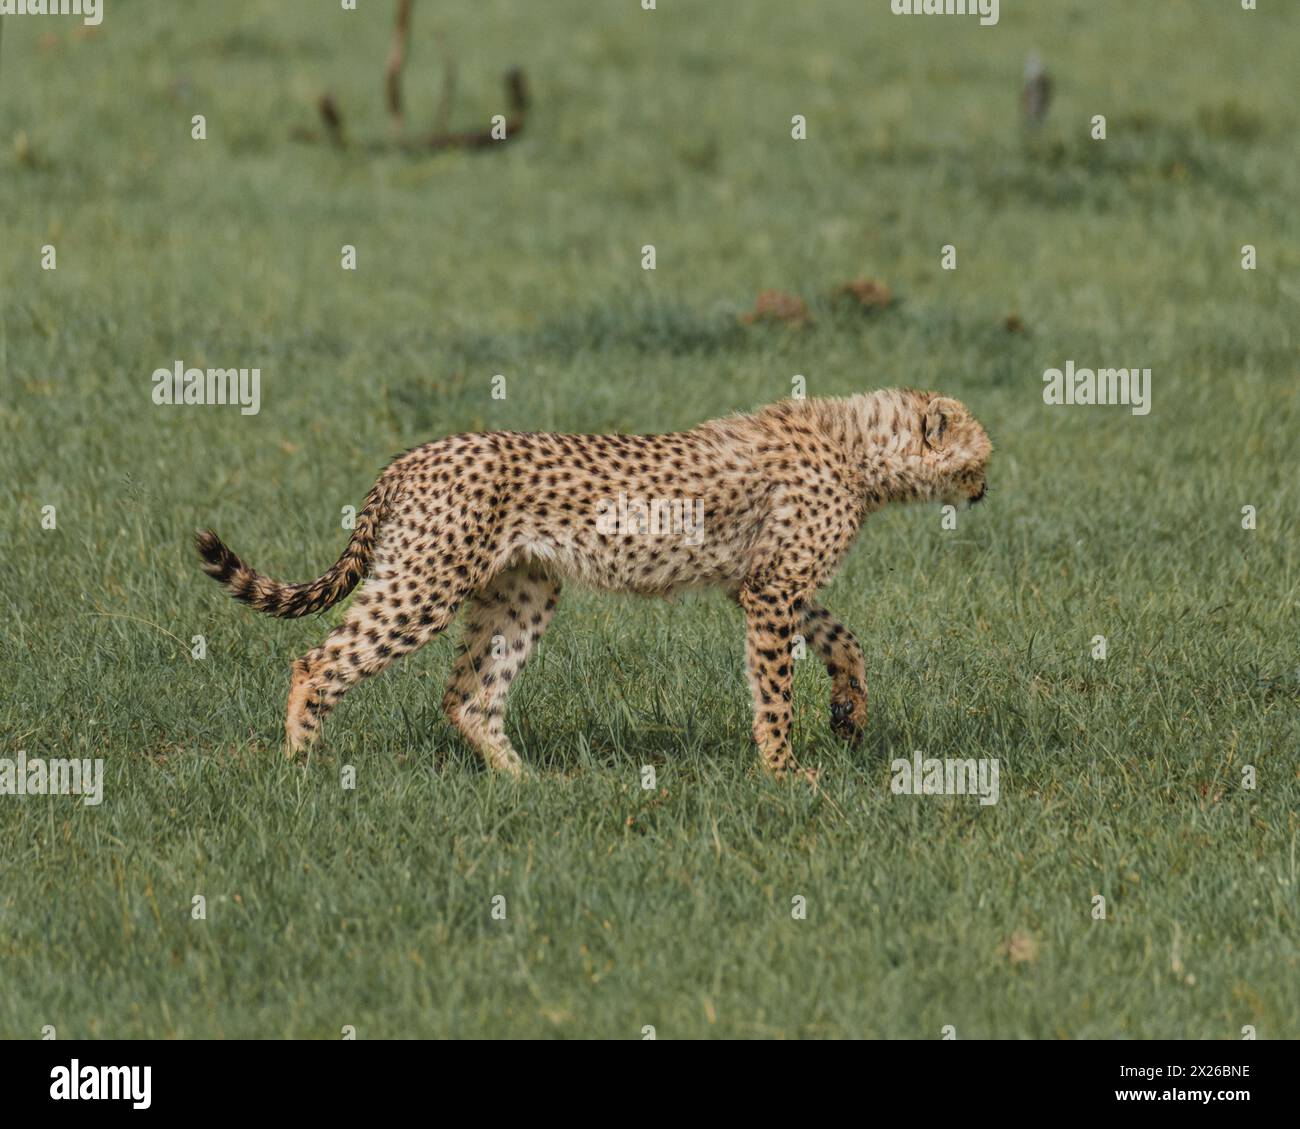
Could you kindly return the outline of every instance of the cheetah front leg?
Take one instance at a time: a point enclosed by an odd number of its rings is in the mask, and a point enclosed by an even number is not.
[[[853,635],[824,608],[809,601],[803,609],[801,630],[807,644],[819,654],[832,681],[831,702],[831,729],[836,736],[851,743],[859,741],[865,730],[868,712],[865,663],[861,647]]]
[[[779,586],[747,587],[740,589],[738,600],[745,612],[747,633],[746,646],[747,677],[751,688],[754,709],[753,732],[765,768],[780,779],[794,764],[790,743],[792,720],[792,658],[790,650],[795,625],[799,620],[801,601]]]
[[[464,634],[442,703],[448,717],[491,768],[518,778],[523,772],[523,764],[504,731],[504,715],[509,688],[554,614],[561,584],[546,575],[521,567],[500,574],[470,600],[465,617]]]

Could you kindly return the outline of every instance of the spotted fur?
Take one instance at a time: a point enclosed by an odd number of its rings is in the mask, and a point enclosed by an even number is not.
[[[204,568],[236,597],[269,614],[291,618],[323,609],[343,598],[365,576],[362,591],[326,641],[294,664],[286,724],[291,756],[317,738],[323,717],[353,685],[434,638],[464,608],[464,634],[442,703],[452,721],[491,767],[516,775],[523,769],[503,726],[507,692],[554,613],[563,581],[570,580],[609,591],[666,596],[690,587],[719,586],[740,603],[746,618],[746,665],[754,706],[753,734],[765,767],[779,775],[790,768],[792,649],[800,638],[821,658],[831,679],[831,728],[847,740],[860,734],[868,716],[863,650],[850,632],[814,599],[846,555],[866,515],[890,502],[975,502],[983,498],[990,443],[982,427],[959,402],[933,393],[889,390],[846,398],[780,402],[754,413],[707,422],[685,432],[658,435],[578,435],[496,432],[455,435],[409,451],[391,463],[370,492],[344,554],[321,578],[306,584],[284,585],[250,569],[210,531],[197,535]],[[699,527],[663,521],[674,500],[704,519]]]

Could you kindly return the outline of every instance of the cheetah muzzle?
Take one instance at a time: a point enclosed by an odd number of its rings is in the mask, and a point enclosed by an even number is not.
[[[831,680],[831,729],[839,738],[857,740],[867,725],[866,673],[862,649],[852,634],[815,600],[845,557],[867,515],[891,502],[972,503],[984,498],[991,445],[984,430],[960,402],[933,393],[888,389],[841,399],[792,400],[665,435],[609,435],[491,432],[456,435],[418,447],[392,460],[370,490],[342,556],[320,578],[305,584],[283,584],[249,568],[209,530],[196,535],[204,569],[235,597],[272,616],[299,617],[328,608],[366,582],[324,643],[293,663],[286,721],[287,751],[294,756],[318,738],[324,717],[353,685],[430,641],[464,609],[464,629],[442,703],[450,719],[489,767],[518,776],[524,767],[503,730],[507,693],[556,610],[563,581],[610,591],[663,597],[692,587],[720,587],[740,604],[746,620],[746,667],[754,708],[753,733],[764,767],[779,776],[791,769],[792,667],[802,645],[818,654]]]

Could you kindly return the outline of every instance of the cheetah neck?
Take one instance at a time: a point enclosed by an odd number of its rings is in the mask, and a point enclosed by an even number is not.
[[[929,500],[933,495],[931,478],[922,456],[922,438],[919,425],[928,395],[908,389],[889,389],[856,395],[834,403],[831,428],[852,464],[862,470],[864,506],[869,512],[891,502],[913,502]]]

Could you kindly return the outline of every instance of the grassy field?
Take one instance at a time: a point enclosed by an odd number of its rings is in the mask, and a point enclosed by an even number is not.
[[[1300,700],[1296,316],[1300,255],[1294,71],[1300,11],[1284,4],[1071,2],[1004,5],[1000,21],[890,16],[886,0],[619,3],[417,5],[406,96],[413,126],[431,124],[446,50],[459,60],[454,126],[478,128],[503,109],[502,72],[523,65],[536,103],[520,138],[490,153],[410,157],[367,144],[388,136],[380,88],[393,5],[250,1],[165,6],[117,0],[89,35],[73,19],[5,18],[0,79],[0,757],[103,757],[105,801],[0,795],[0,1035],[81,1037],[409,1037],[774,1037],[1047,1038],[1300,1036]],[[268,620],[230,602],[199,572],[189,537],[210,524],[255,566],[290,581],[316,577],[342,549],[341,507],[358,504],[391,452],[467,428],[663,431],[780,398],[800,373],[814,396],[908,383],[966,400],[996,442],[991,500],[945,531],[936,508],[874,516],[824,602],[855,629],[868,655],[873,717],[864,745],[848,751],[828,736],[828,681],[812,659],[797,668],[795,754],[821,769],[821,790],[773,783],[755,770],[738,611],[716,596],[655,604],[570,591],[512,700],[508,731],[537,776],[519,787],[484,773],[438,710],[454,635],[351,694],[306,770],[279,755],[289,662],[324,638],[325,622]],[[1075,364],[1152,368],[1152,412],[1043,404],[1042,371]],[[154,406],[151,373],[175,364],[261,367],[262,409]],[[1001,801],[892,795],[889,764],[912,754],[999,759]],[[1022,66],[1039,49],[1057,96],[1038,136],[1024,137],[1017,112]],[[803,295],[813,318],[805,328],[739,323],[764,287]],[[345,152],[295,139],[329,88],[356,143]],[[884,280],[897,301],[869,315],[830,301],[832,288],[858,276]],[[357,247],[358,270],[340,270],[342,245]]]

